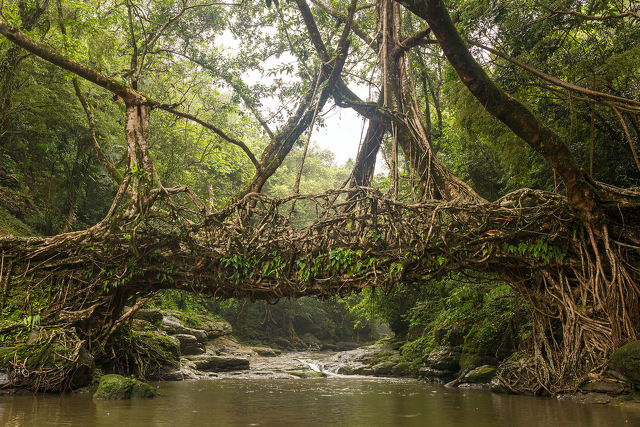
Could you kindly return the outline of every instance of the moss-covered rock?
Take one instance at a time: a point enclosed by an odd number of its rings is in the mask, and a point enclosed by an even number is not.
[[[164,316],[162,312],[158,310],[146,309],[140,309],[134,313],[133,318],[134,319],[142,320],[150,323],[155,326],[160,326],[161,323]]]
[[[496,368],[488,365],[484,365],[471,370],[467,373],[461,381],[465,383],[476,384],[480,384],[489,383],[491,379],[495,376],[496,372]]]
[[[5,188],[0,187],[0,235],[31,236],[39,235],[33,228],[22,221],[19,217],[21,207],[16,207],[24,205],[21,203],[16,205],[15,200],[7,200],[10,199],[14,199],[18,193],[12,191]]]
[[[395,377],[417,377],[419,373],[419,367],[416,363],[403,361],[396,364],[392,369],[391,374]]]
[[[223,336],[230,335],[232,332],[232,325],[225,321],[221,321],[205,315],[197,314],[199,315],[194,316],[198,323],[195,327],[199,329],[204,330],[206,334],[208,339],[214,339]]]
[[[133,332],[133,341],[136,346],[148,354],[149,358],[146,363],[154,363],[161,366],[165,366],[175,368],[179,368],[180,354],[180,342],[176,338],[152,332]]]
[[[616,350],[609,361],[609,368],[614,370],[622,374],[634,384],[640,384],[640,341],[634,341],[623,346]]]
[[[393,361],[385,361],[377,364],[372,367],[373,372],[375,376],[391,376],[394,368],[397,364],[397,362]]]
[[[102,376],[97,390],[93,397],[99,400],[119,400],[139,398],[151,398],[155,396],[155,391],[149,384],[133,379],[114,374],[111,374]]]
[[[629,391],[628,387],[625,387],[625,384],[614,380],[606,379],[601,379],[597,380],[590,381],[580,387],[581,391],[585,392],[604,393],[612,395],[619,395]]]
[[[208,372],[220,372],[244,370],[248,370],[250,366],[248,359],[239,357],[221,356],[204,355],[191,358],[191,359],[195,364],[196,369]]]
[[[481,353],[464,351],[460,354],[459,361],[459,366],[461,371],[465,371],[469,368],[485,365],[493,365],[497,364],[497,358]]]
[[[436,370],[454,372],[459,370],[460,366],[459,362],[461,354],[451,347],[442,347],[444,348],[437,349],[429,353],[424,360],[425,366]]]

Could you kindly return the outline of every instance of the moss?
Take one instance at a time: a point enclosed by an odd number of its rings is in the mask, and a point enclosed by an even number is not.
[[[23,366],[29,374],[19,380],[19,386],[42,391],[58,391],[80,387],[90,383],[95,367],[93,356],[84,348],[80,348],[77,360],[71,360],[71,350],[55,342],[48,345],[36,344],[21,344],[11,347],[0,348],[0,369],[5,370],[10,368],[10,363],[14,361]],[[46,376],[42,376],[39,372],[47,371]],[[53,376],[54,380],[50,382],[48,376]]]
[[[14,216],[2,206],[0,206],[0,235],[10,235],[21,236],[25,237],[38,235],[38,233],[29,226]]]
[[[487,356],[486,354],[471,352],[464,352],[461,353],[459,362],[460,368],[463,371],[470,367],[478,366],[488,364],[496,364],[496,359],[491,356]]]
[[[133,379],[114,374],[111,374],[102,376],[97,390],[93,397],[99,400],[119,400],[137,398],[151,398],[155,396],[155,392],[149,384]]]
[[[134,345],[145,350],[148,353],[149,361],[154,362],[160,365],[166,365],[179,368],[180,350],[179,342],[171,337],[149,332],[132,332]]]
[[[29,370],[33,370],[40,367],[57,365],[64,366],[72,364],[67,359],[68,351],[65,347],[53,344],[45,346],[41,345],[20,344],[15,346],[0,348],[0,366],[6,369],[10,362],[15,360],[19,363],[25,363],[25,367]]]
[[[416,362],[400,362],[393,367],[391,372],[393,376],[400,377],[418,377],[420,365],[420,363]]]
[[[464,382],[473,383],[487,383],[494,377],[496,372],[496,368],[488,365],[484,365],[472,370],[465,375]]]
[[[14,356],[16,352],[16,347],[12,346],[13,347],[0,347],[0,370],[5,370],[8,366],[10,361],[13,360]]]
[[[621,373],[631,381],[636,384],[640,384],[640,341],[634,341],[623,346],[616,350],[609,361],[609,367]]]
[[[46,312],[49,305],[49,298],[57,293],[60,288],[59,282],[55,281],[51,282],[47,281],[35,287],[31,287],[27,279],[20,276],[12,276],[11,281],[11,285],[5,297],[5,304],[0,315],[2,318],[11,323],[29,323],[29,319],[33,319],[34,326],[39,325],[39,317],[41,313]]]

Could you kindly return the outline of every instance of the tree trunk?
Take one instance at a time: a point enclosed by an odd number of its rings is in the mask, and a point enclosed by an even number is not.
[[[488,112],[503,122],[517,135],[543,156],[552,167],[560,174],[566,187],[569,201],[572,207],[577,210],[587,223],[596,224],[602,219],[602,214],[598,206],[598,199],[596,189],[588,176],[580,167],[565,143],[556,133],[542,123],[521,103],[500,89],[488,76],[471,55],[455,27],[442,0],[397,0],[415,14],[426,20],[448,59],[462,81]]]

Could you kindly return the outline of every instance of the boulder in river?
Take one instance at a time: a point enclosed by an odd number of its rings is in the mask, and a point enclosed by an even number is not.
[[[625,384],[618,381],[603,379],[599,379],[587,383],[580,387],[580,390],[584,392],[605,393],[611,395],[619,395],[625,392],[629,391],[625,385]]]
[[[245,358],[225,356],[206,355],[191,359],[194,363],[196,369],[207,372],[222,372],[244,370],[249,370],[249,360]]]
[[[122,400],[136,398],[151,398],[155,396],[155,390],[148,384],[131,378],[127,378],[116,374],[102,375],[97,391],[94,395],[94,399],[103,400]]]
[[[281,351],[269,347],[255,346],[250,348],[258,355],[262,357],[273,357],[277,356],[281,354]]]
[[[617,349],[613,354],[609,361],[609,368],[620,373],[631,382],[635,384],[640,384],[640,341],[633,341]]]
[[[428,367],[422,367],[419,371],[419,377],[425,381],[429,383],[436,383],[440,384],[448,382],[454,378],[454,375],[451,371],[439,370]]]
[[[473,369],[466,373],[461,380],[462,383],[473,384],[480,384],[489,383],[496,373],[496,368],[492,366],[488,365],[484,365]]]

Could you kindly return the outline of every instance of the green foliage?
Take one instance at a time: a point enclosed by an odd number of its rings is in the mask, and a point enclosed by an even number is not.
[[[0,235],[30,236],[34,236],[37,235],[36,231],[31,227],[10,213],[2,206],[0,206]]]
[[[513,291],[508,285],[480,279],[476,281],[464,280],[462,276],[455,275],[438,281],[429,282],[418,288],[412,288],[399,284],[383,293],[380,289],[371,288],[365,289],[358,297],[352,296],[344,299],[352,314],[357,319],[356,324],[368,324],[373,321],[387,323],[399,338],[405,339],[401,350],[404,359],[410,362],[422,359],[426,353],[440,346],[453,346],[471,356],[478,355],[485,357],[503,357],[515,348],[527,324],[527,316],[523,306],[515,297]]]
[[[510,254],[523,256],[526,255],[532,256],[534,259],[541,260],[547,263],[553,260],[561,260],[565,258],[566,253],[556,246],[550,245],[545,238],[541,238],[530,244],[522,242],[517,245],[505,244],[505,251]]]

